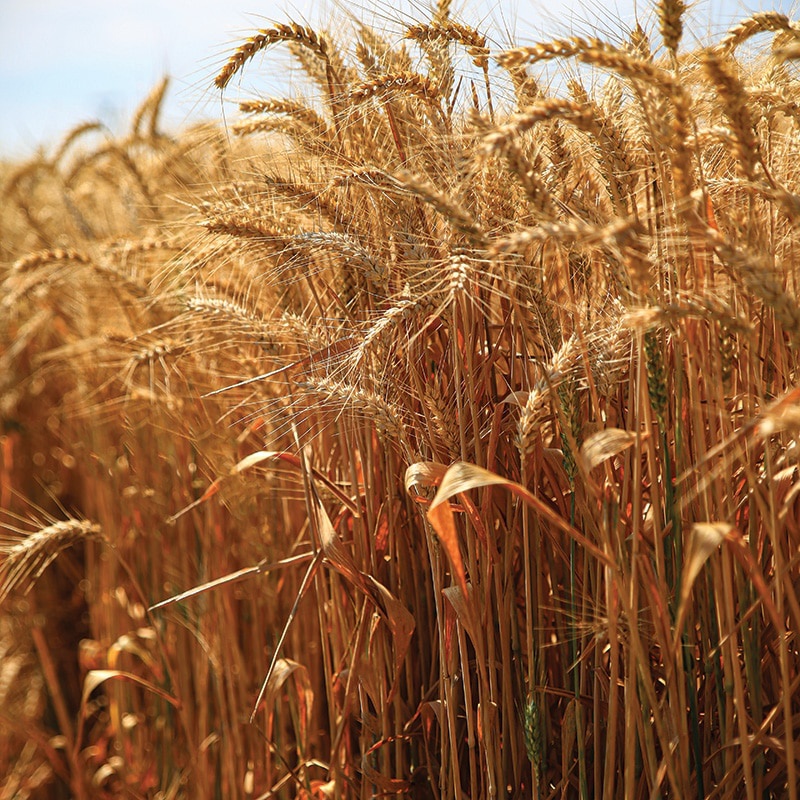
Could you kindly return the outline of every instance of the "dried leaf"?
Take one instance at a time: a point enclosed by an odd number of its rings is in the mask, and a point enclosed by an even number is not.
[[[307,732],[308,721],[313,699],[313,692],[306,667],[299,663],[290,659],[282,658],[277,661],[272,671],[263,696],[263,701],[268,711],[268,720],[267,729],[270,730],[274,713],[274,707],[282,688],[291,676],[295,676],[298,704],[300,708],[300,723],[301,735]]]
[[[467,586],[465,569],[460,550],[454,516],[450,503],[441,500],[436,506],[432,504],[427,513],[428,518],[435,531],[450,562],[457,582],[465,597],[467,596]]]
[[[181,705],[180,701],[162,689],[134,674],[117,670],[92,670],[85,677],[82,698],[82,706],[86,704],[91,694],[105,681],[111,679],[119,679],[135,683],[154,693],[178,709]]]
[[[581,456],[584,462],[587,472],[598,466],[606,460],[618,454],[634,444],[637,434],[617,428],[609,428],[597,432],[588,437],[581,448]]]
[[[222,483],[226,478],[238,475],[266,461],[281,461],[299,470],[302,469],[302,463],[298,455],[285,451],[257,451],[240,460],[227,474],[214,480],[205,491],[201,497],[168,518],[168,522],[173,523],[187,513],[205,502],[218,493]],[[354,502],[341,491],[338,486],[325,476],[311,468],[311,474],[317,479],[348,508],[357,515],[357,507]]]
[[[407,608],[384,586],[372,577],[368,576],[371,583],[380,598],[386,620],[393,637],[394,647],[394,677],[393,684],[386,702],[391,702],[397,688],[402,666],[409,648],[415,628],[415,618]]]
[[[681,634],[689,607],[689,601],[693,585],[701,571],[703,566],[714,551],[727,539],[733,536],[735,530],[734,526],[726,522],[706,522],[697,523],[693,526],[687,555],[682,575],[679,606],[674,628],[675,632],[674,641],[677,648],[681,643]]]
[[[693,585],[703,566],[710,556],[725,540],[733,532],[734,526],[726,522],[704,522],[693,525],[686,561],[682,575],[681,596],[682,603],[687,601]]]
[[[149,610],[154,611],[165,607],[176,602],[182,601],[219,587],[244,580],[250,577],[266,573],[280,567],[288,566],[307,561],[314,557],[312,551],[283,559],[277,562],[268,563],[266,559],[255,566],[241,569],[229,574],[192,588],[184,592],[150,606]]]
[[[494,485],[503,486],[519,497],[537,513],[545,521],[570,537],[606,566],[613,568],[615,563],[607,555],[543,501],[532,494],[523,486],[475,465],[458,461],[447,470],[428,512],[429,520],[433,512],[436,519],[444,525],[450,524],[454,527],[452,511],[446,501],[453,495],[475,488]],[[446,512],[436,515],[439,508],[446,508],[449,512],[449,520]],[[462,587],[466,594],[466,579]]]
[[[317,501],[317,517],[322,548],[325,558],[335,570],[345,577],[363,593],[370,596],[370,588],[363,573],[357,567],[350,552],[346,549],[334,527],[326,510],[321,502]]]
[[[436,462],[418,462],[408,467],[405,474],[405,488],[408,493],[412,488],[438,486],[447,471],[447,466]]]
[[[473,634],[472,620],[468,600],[472,593],[472,587],[468,584],[468,594],[466,597],[457,591],[457,587],[448,587],[442,590],[442,593],[452,608],[458,621],[464,626],[468,633]]]

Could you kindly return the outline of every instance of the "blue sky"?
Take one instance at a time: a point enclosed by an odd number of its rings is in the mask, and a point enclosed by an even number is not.
[[[99,118],[116,130],[122,129],[139,102],[165,73],[173,77],[166,109],[167,122],[173,127],[197,118],[219,117],[221,108],[219,94],[210,90],[212,77],[233,47],[253,29],[270,25],[270,21],[306,21],[313,25],[335,29],[341,25],[342,11],[319,0],[81,0],[0,0],[0,96],[3,102],[0,118],[0,156],[24,156],[40,144],[56,142],[60,133],[83,121]],[[518,42],[596,30],[613,36],[636,18],[636,0],[470,0],[466,3],[455,0],[454,8],[467,8],[460,17],[490,33],[503,45],[503,30],[515,30]],[[792,14],[789,0],[742,2],[738,0],[703,0],[693,4],[694,28],[698,35],[719,31],[751,11],[775,9]],[[356,0],[340,8],[369,9],[361,17],[376,13],[375,23],[382,28],[393,21],[396,30],[404,12],[409,20],[426,18],[428,5],[415,0]],[[253,74],[268,95],[270,85],[278,92],[285,77],[285,62],[270,56]],[[653,22],[648,2],[638,2],[639,18]]]

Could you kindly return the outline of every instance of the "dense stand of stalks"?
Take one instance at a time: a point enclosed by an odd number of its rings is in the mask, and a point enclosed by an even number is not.
[[[797,798],[800,729],[800,501],[798,376],[800,235],[798,27],[777,13],[754,14],[705,50],[684,49],[682,2],[660,2],[657,43],[640,28],[618,43],[577,37],[500,51],[481,32],[452,19],[443,1],[432,18],[391,42],[372,29],[357,28],[351,46],[296,23],[262,30],[234,51],[214,82],[225,94],[273,48],[289,48],[319,97],[242,100],[236,140],[209,126],[172,138],[158,130],[163,85],[144,103],[127,138],[112,138],[97,124],[77,127],[54,153],[5,170],[0,221],[0,445],[0,776],[0,797],[356,797]],[[563,62],[573,78],[549,95],[535,79],[539,62]]]

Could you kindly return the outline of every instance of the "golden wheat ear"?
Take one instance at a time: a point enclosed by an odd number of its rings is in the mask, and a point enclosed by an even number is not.
[[[99,526],[88,521],[75,519],[69,519],[55,522],[25,535],[10,534],[0,530],[0,553],[3,557],[0,566],[0,606],[12,592],[20,590],[27,593],[59,554],[78,542],[101,537],[101,530]]]
[[[291,24],[278,24],[273,28],[260,30],[235,50],[213,81],[219,89],[224,89],[235,75],[242,69],[244,65],[260,52],[271,45],[280,42],[293,42],[307,49],[317,57],[324,61],[328,60],[328,49],[326,40],[321,38],[310,28],[293,23]]]

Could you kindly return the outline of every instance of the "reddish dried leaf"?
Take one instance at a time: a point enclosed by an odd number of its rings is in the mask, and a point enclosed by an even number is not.
[[[86,677],[84,683],[82,698],[82,706],[86,704],[92,692],[104,682],[110,679],[117,679],[136,683],[160,697],[175,707],[180,708],[181,704],[179,700],[160,688],[146,680],[134,674],[117,670],[91,670]]]
[[[428,512],[429,517],[441,507],[449,509],[441,515],[443,523],[454,525],[451,509],[446,501],[454,495],[475,488],[496,485],[503,486],[519,497],[547,522],[572,538],[603,564],[613,568],[613,561],[601,550],[539,498],[533,495],[523,486],[475,465],[462,462],[457,462],[450,467],[442,480],[437,493]],[[466,581],[464,580],[464,590],[466,596]]]
[[[276,662],[266,686],[263,696],[263,702],[267,710],[268,715],[267,730],[271,730],[275,704],[284,685],[290,677],[294,676],[297,700],[299,709],[299,720],[301,737],[305,737],[308,730],[308,722],[313,702],[313,692],[306,667],[293,660],[282,658]]]
[[[386,702],[391,702],[397,687],[402,667],[412,639],[415,628],[415,619],[403,603],[393,596],[387,588],[377,581],[370,577],[370,581],[380,598],[389,628],[392,634],[394,646],[394,677],[392,687]]]
[[[458,537],[453,512],[451,506],[448,502],[440,502],[437,506],[432,504],[427,513],[429,519],[449,559],[457,582],[465,597],[467,596],[467,586],[465,569],[458,542]]]
[[[606,460],[618,454],[634,444],[637,434],[617,428],[608,428],[590,435],[582,446],[580,452],[587,472],[598,466]]]

